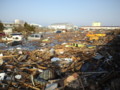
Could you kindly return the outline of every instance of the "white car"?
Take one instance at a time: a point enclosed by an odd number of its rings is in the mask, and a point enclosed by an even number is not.
[[[12,35],[11,33],[13,40],[14,41],[22,41],[23,39],[23,35],[20,33],[13,33]]]
[[[13,41],[13,38],[11,37],[2,37],[2,40],[5,41]]]
[[[9,36],[11,37],[6,37],[2,38],[2,40],[7,41],[22,41],[23,39],[23,35],[20,33],[14,33]]]
[[[44,36],[41,34],[31,34],[30,37],[29,35],[27,39],[30,41],[35,40],[39,40]]]

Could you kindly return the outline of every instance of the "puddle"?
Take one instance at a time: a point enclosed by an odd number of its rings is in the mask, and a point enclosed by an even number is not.
[[[6,47],[6,44],[4,43],[0,43],[0,47]]]
[[[59,45],[63,43],[70,43],[74,41],[70,41],[68,40],[72,37],[64,39],[64,37],[62,37],[59,39],[63,41],[60,41],[56,38],[55,37],[56,34],[50,33],[49,34],[45,34],[44,39],[49,38],[51,42],[49,43],[45,43],[42,47],[41,44],[39,41],[25,41],[27,40],[23,41],[23,44],[15,43],[14,42],[14,46],[12,43],[13,46],[3,43],[0,43],[0,50],[12,50],[16,49],[27,50],[34,50],[39,49],[45,47],[52,47],[56,45]]]
[[[40,43],[36,42],[27,42],[22,45],[17,45],[13,46],[4,44],[5,43],[0,43],[0,50],[12,50],[16,49],[25,50],[31,50],[29,51],[34,50],[41,48],[37,45]]]

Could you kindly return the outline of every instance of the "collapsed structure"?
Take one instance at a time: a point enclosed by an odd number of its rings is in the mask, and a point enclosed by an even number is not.
[[[120,43],[120,31],[116,29],[116,31],[109,32],[109,35],[106,31],[106,36],[94,41],[88,39],[85,33],[83,35],[79,32],[70,32],[57,34],[50,36],[46,36],[49,37],[49,38],[41,40],[40,47],[42,48],[32,51],[19,49],[15,49],[11,51],[6,51],[2,50],[0,56],[0,88],[3,89],[8,89],[33,90],[87,90],[119,90],[120,76],[119,77],[120,69],[120,60],[119,62],[120,55],[120,51],[119,47]],[[55,45],[50,45],[53,44]]]

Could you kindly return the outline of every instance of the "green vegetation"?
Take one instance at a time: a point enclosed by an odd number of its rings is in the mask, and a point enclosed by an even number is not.
[[[30,25],[27,23],[25,23],[24,26],[19,25],[18,27],[14,27],[13,31],[16,32],[22,32],[24,34],[29,34],[33,32],[35,32],[35,27]]]
[[[30,25],[26,23],[25,22],[24,26],[26,33],[27,31],[34,32],[35,31],[35,27]]]
[[[4,27],[3,23],[0,21],[0,31],[3,31]]]

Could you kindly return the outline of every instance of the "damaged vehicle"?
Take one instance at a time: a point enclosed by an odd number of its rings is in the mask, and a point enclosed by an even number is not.
[[[20,33],[13,33],[13,34],[6,36],[1,39],[4,41],[22,41],[23,39],[23,35]]]
[[[30,35],[29,35],[27,39],[28,39],[28,41],[36,40],[40,40],[43,36],[42,34],[32,34]]]

